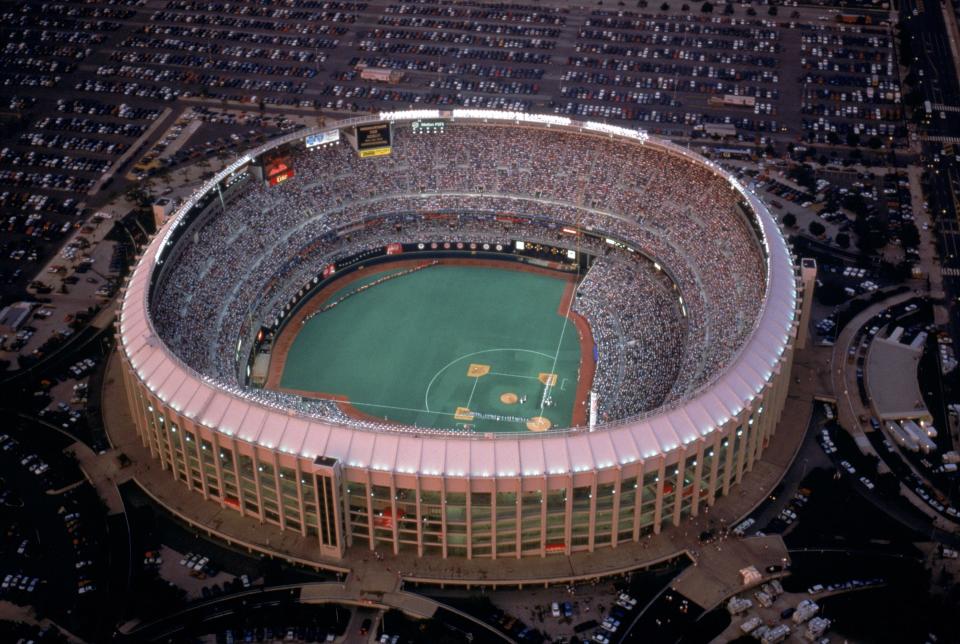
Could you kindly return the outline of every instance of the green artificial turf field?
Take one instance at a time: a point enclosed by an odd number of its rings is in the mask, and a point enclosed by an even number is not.
[[[553,427],[569,427],[574,407],[580,361],[580,342],[576,326],[558,311],[568,280],[499,267],[439,264],[391,279],[347,298],[329,310],[314,315],[303,325],[289,350],[281,377],[280,388],[324,395],[345,395],[356,409],[370,416],[428,428],[460,428],[480,432],[529,432],[528,419],[541,416]],[[360,280],[346,285],[326,301],[330,301],[397,269],[374,267]],[[551,405],[541,406],[546,383],[550,383]],[[544,422],[535,431],[544,431]]]

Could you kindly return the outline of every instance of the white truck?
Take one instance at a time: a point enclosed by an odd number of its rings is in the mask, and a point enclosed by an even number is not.
[[[754,595],[760,605],[765,608],[772,606],[773,602],[773,598],[767,593],[762,591],[757,591]]]
[[[727,604],[727,610],[732,615],[736,615],[752,608],[753,604],[751,600],[746,598],[732,597]]]
[[[791,631],[790,627],[786,624],[781,624],[766,632],[760,641],[764,644],[778,644],[786,639],[790,635]]]
[[[755,616],[746,620],[740,624],[739,628],[743,633],[748,634],[752,632],[756,629],[762,624],[762,620],[759,616]]]
[[[770,591],[765,591],[772,596],[777,597],[783,594],[784,590],[779,580],[778,579],[774,579],[769,582]]]
[[[819,611],[819,606],[812,599],[803,599],[797,606],[793,614],[792,619],[795,624],[801,624],[805,622],[815,615]]]
[[[920,451],[926,454],[936,451],[937,447],[936,443],[932,440],[922,428],[910,419],[901,421],[901,426],[905,432],[915,438],[918,444]]]
[[[829,629],[831,622],[829,619],[821,617],[814,617],[808,624],[804,636],[809,641],[816,641]]]
[[[894,422],[887,422],[887,430],[898,445],[913,452],[919,451],[919,442],[900,427],[900,425]]]

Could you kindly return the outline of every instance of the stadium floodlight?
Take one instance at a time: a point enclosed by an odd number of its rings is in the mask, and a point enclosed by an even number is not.
[[[396,121],[426,119],[435,119],[440,117],[440,110],[403,110],[401,111],[394,111],[380,112],[379,117],[381,120]]]
[[[604,133],[613,136],[619,136],[636,140],[644,144],[649,138],[649,134],[644,130],[627,128],[594,121],[589,121],[583,124],[583,127],[588,130]]]
[[[477,109],[455,109],[453,112],[453,118],[495,120],[504,120],[533,123],[547,125],[569,126],[572,122],[568,117],[540,114],[529,114],[524,112]]]

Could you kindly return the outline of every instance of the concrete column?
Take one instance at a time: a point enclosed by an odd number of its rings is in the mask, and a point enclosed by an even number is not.
[[[182,455],[187,487],[192,490],[192,474],[187,455],[188,451],[186,445],[185,436],[183,428],[177,428],[177,431],[172,433],[176,435],[174,439],[177,441],[180,446]],[[179,474],[177,470],[177,458],[175,448],[173,448],[174,453],[173,458],[174,466],[173,470],[175,478],[179,479]],[[171,432],[168,428],[172,427],[167,419],[161,415],[164,419],[162,426],[164,431]]]
[[[423,519],[421,498],[422,482],[420,475],[418,473],[415,480],[416,508],[416,518],[417,526],[416,530],[417,536],[417,548],[418,556],[422,557],[424,553]]]
[[[593,553],[594,545],[596,526],[596,508],[598,491],[597,488],[596,471],[592,474],[590,500],[590,515],[588,531],[588,551]]]
[[[494,487],[491,493],[491,546],[491,559],[497,559],[497,534],[498,530],[497,519],[497,485],[494,481]]]
[[[472,560],[472,533],[473,529],[472,522],[472,480],[468,482],[468,485],[465,497],[466,546],[467,559]]]
[[[399,516],[397,504],[397,495],[396,478],[395,474],[391,473],[390,486],[392,521],[392,546],[393,554],[396,555],[399,553]]]
[[[522,555],[522,484],[520,479],[516,480],[517,489],[515,498],[516,502],[516,532],[515,536],[516,540],[516,558],[520,559]]]
[[[271,450],[271,459],[274,472],[274,488],[276,497],[277,509],[280,525],[284,529],[286,529],[286,522],[285,511],[280,483],[280,470],[278,454]]]
[[[446,559],[448,556],[448,538],[447,521],[446,476],[441,478],[441,532],[442,554],[442,558]]]
[[[735,466],[734,461],[734,451],[736,427],[736,419],[731,419],[729,422],[731,426],[727,431],[727,435],[725,437],[727,441],[727,445],[725,449],[723,483],[722,495],[726,496],[729,492],[731,481],[734,475]]]
[[[540,557],[546,557],[547,536],[547,508],[548,504],[547,497],[548,495],[547,480],[545,476],[541,482],[541,494],[540,511]]]
[[[300,514],[301,535],[306,537],[306,522],[307,514],[302,489],[302,484],[303,476],[299,457],[295,461],[295,486],[297,493],[298,506]],[[317,495],[315,478],[313,483],[315,498],[315,506],[319,515],[319,508],[320,497]],[[319,516],[317,526],[319,535],[320,527]]]
[[[737,418],[738,425],[743,432],[741,436],[740,445],[736,454],[736,471],[735,482],[739,484],[745,471],[746,459],[746,452],[748,448],[749,433],[750,429],[747,423],[747,414],[741,413]],[[736,431],[734,434],[734,443],[735,441]]]
[[[191,428],[195,436],[195,440],[191,441],[194,445],[200,476],[203,497],[205,500],[209,500],[210,496],[208,492],[208,479],[203,460],[203,455],[202,442],[198,428],[194,426]],[[184,426],[181,422],[181,428]]]
[[[565,502],[565,516],[564,520],[565,526],[564,533],[565,549],[565,553],[568,557],[572,551],[572,514],[574,490],[573,482],[573,478],[571,474],[567,474],[565,478],[566,488],[567,492]]]
[[[211,444],[214,453],[212,455],[215,470],[218,481],[220,504],[222,508],[226,508],[225,497],[225,485],[221,463],[219,438],[220,436],[219,432],[213,431],[211,437]]]
[[[260,477],[259,460],[256,450],[254,448],[253,452],[253,456],[251,457],[255,484],[256,498],[259,514],[258,518],[262,524],[265,520],[263,499],[262,494],[262,485]]]
[[[620,504],[622,496],[622,475],[623,473],[622,466],[616,465],[617,475],[614,484],[614,496],[611,517],[611,539],[610,541],[611,547],[616,548],[618,544]]]
[[[679,454],[679,459],[677,464],[674,484],[673,517],[672,522],[674,526],[679,526],[680,522],[683,496],[686,461],[688,455],[686,446],[683,445]]]
[[[758,438],[762,432],[759,423],[759,418],[754,410],[749,410],[745,425],[750,429],[746,453],[746,462],[745,471],[752,471],[758,444]]]
[[[716,491],[718,479],[719,463],[723,455],[721,452],[721,436],[720,432],[713,432],[712,448],[710,479],[708,491],[707,504],[713,506],[716,496]]]
[[[659,534],[661,530],[661,524],[663,505],[663,494],[665,471],[665,458],[661,455],[659,458],[656,491],[653,526],[653,530],[655,534]]]
[[[697,439],[696,444],[696,464],[694,470],[694,477],[691,508],[691,516],[696,517],[699,513],[699,507],[704,458],[704,441],[702,437]]]
[[[364,472],[364,480],[366,487],[366,497],[368,532],[368,546],[371,551],[375,550],[375,539],[374,534],[375,530],[371,497],[372,493],[372,484],[369,470],[365,469]]]
[[[639,541],[639,536],[641,524],[642,504],[643,500],[644,478],[644,468],[645,462],[639,464],[639,470],[637,476],[633,530],[633,542]]]

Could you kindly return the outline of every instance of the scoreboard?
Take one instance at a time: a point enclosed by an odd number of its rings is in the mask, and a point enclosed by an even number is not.
[[[356,146],[358,153],[361,158],[384,156],[391,154],[391,144],[392,136],[391,125],[388,121],[366,125],[360,125],[355,128],[356,140]]]
[[[319,146],[337,142],[340,134],[339,130],[335,129],[307,136],[305,139],[305,147],[308,149]]]
[[[283,157],[275,159],[267,163],[264,168],[265,172],[265,178],[270,186],[275,186],[293,177],[295,172],[288,158]]]

